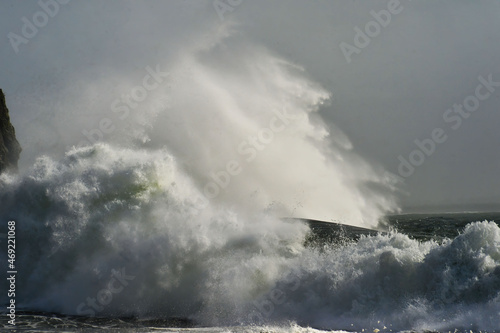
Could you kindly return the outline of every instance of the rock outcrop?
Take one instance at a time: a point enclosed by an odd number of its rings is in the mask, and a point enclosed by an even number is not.
[[[3,91],[0,88],[0,173],[8,169],[17,169],[17,165],[21,151],[21,147],[15,136],[15,130],[13,126],[10,121],[9,111],[6,105],[5,98]]]

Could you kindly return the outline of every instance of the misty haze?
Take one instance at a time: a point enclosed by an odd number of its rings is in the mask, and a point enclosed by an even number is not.
[[[1,284],[2,330],[111,330],[120,331],[307,332],[500,331],[500,161],[499,146],[500,46],[500,2],[404,0],[364,1],[233,0],[117,1],[47,0],[12,2],[0,1],[0,146],[0,267],[5,273]]]

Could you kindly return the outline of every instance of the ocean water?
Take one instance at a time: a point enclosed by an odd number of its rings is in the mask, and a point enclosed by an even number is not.
[[[498,331],[500,327],[500,228],[494,221],[500,220],[500,213],[479,213],[389,216],[380,226],[386,230],[378,233],[364,229],[297,219],[282,219],[269,212],[242,214],[227,206],[208,204],[184,174],[177,167],[171,155],[165,151],[139,152],[99,144],[89,147],[73,149],[59,162],[47,157],[40,158],[30,170],[20,175],[1,174],[2,232],[7,234],[7,220],[16,221],[16,282],[17,328],[77,330],[103,328],[134,331],[151,331],[159,327],[164,331],[176,331],[181,327],[210,332],[312,332],[318,330],[375,331]],[[3,237],[1,267],[7,268],[6,241]],[[10,329],[7,316],[2,315],[3,329]],[[3,304],[8,304],[7,293],[1,294]],[[5,277],[2,281],[2,290],[9,289]]]
[[[313,81],[304,69],[241,37],[231,39],[231,31],[220,28],[213,34],[205,34],[178,51],[179,59],[170,59],[150,68],[169,69],[169,76],[133,110],[122,103],[116,115],[110,106],[135,89],[146,73],[126,72],[78,77],[58,92],[59,99],[51,105],[50,117],[33,121],[32,145],[26,144],[19,174],[0,174],[0,292],[0,303],[6,305],[15,298],[17,314],[15,327],[9,326],[7,314],[0,316],[4,330],[57,331],[113,330],[117,331],[290,332],[348,331],[352,332],[451,331],[500,331],[500,242],[499,213],[384,216],[397,211],[398,178],[363,160],[341,129],[322,120],[321,113],[331,100],[332,94]],[[15,221],[15,296],[8,296],[7,230],[9,221]],[[103,117],[112,117],[114,131],[96,132]],[[93,142],[80,144],[82,129],[93,130]],[[18,98],[31,106],[32,96]],[[40,128],[50,119],[50,131]],[[328,224],[299,218],[326,220]]]

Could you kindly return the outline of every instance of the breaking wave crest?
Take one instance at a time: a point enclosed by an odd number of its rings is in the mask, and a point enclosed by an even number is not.
[[[498,329],[500,277],[500,229],[492,222],[471,223],[460,237],[441,244],[416,241],[398,233],[361,238],[356,244],[320,249],[303,246],[310,228],[302,222],[280,219],[291,216],[323,219],[364,226],[375,226],[382,215],[396,209],[393,178],[369,165],[353,152],[351,143],[341,131],[325,124],[319,114],[331,95],[307,78],[303,69],[247,42],[241,43],[223,34],[215,39],[193,44],[181,51],[180,61],[168,64],[173,81],[156,89],[137,109],[131,110],[126,126],[115,121],[116,130],[103,141],[40,157],[18,175],[0,175],[0,221],[16,220],[18,276],[16,302],[25,309],[91,316],[183,317],[204,325],[275,324],[291,321],[320,328],[353,329],[426,329],[467,328]],[[108,109],[111,101],[95,102],[94,92],[106,91],[103,81],[80,82],[79,98],[60,101],[56,114],[92,107],[99,111]],[[64,124],[55,130],[61,138],[82,132]],[[130,84],[122,84],[111,95],[116,96],[130,92]],[[115,76],[108,72],[111,84],[127,74]],[[97,112],[94,120],[98,123],[102,116]]]
[[[18,275],[18,301],[24,308],[70,314],[105,316],[186,317],[203,324],[216,325],[281,323],[290,321],[322,328],[436,329],[465,328],[498,329],[500,290],[500,228],[492,222],[471,223],[461,235],[442,244],[416,241],[398,233],[361,238],[357,243],[338,247],[318,249],[303,246],[309,228],[300,222],[284,221],[265,213],[243,215],[225,206],[210,204],[180,169],[167,151],[137,151],[100,144],[72,150],[59,162],[41,157],[25,177],[2,175],[0,200],[4,203],[0,218],[18,220],[18,261],[23,273]]]

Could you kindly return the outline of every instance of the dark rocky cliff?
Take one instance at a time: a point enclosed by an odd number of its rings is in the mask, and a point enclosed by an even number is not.
[[[21,147],[15,136],[15,130],[13,126],[10,121],[9,111],[6,105],[5,98],[3,91],[0,88],[0,173],[8,169],[17,169],[17,165],[21,151]]]

